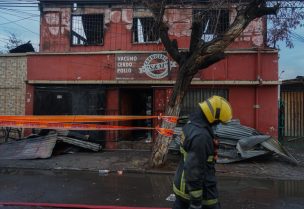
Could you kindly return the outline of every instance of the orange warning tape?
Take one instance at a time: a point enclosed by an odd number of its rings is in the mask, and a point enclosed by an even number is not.
[[[13,121],[0,121],[0,126],[10,127],[19,128],[30,128],[51,129],[59,129],[80,130],[136,130],[134,129],[141,130],[151,130],[156,128],[148,127],[137,127],[121,126],[107,125],[91,124],[87,124],[59,123],[39,122],[33,122]]]
[[[173,135],[173,130],[171,129],[162,128],[158,127],[141,127],[119,126],[110,125],[90,124],[82,124],[64,123],[60,123],[38,122],[34,122],[14,121],[0,121],[0,126],[6,127],[21,128],[30,128],[49,129],[53,129],[74,130],[125,130],[157,130],[158,133],[162,135],[167,136],[169,137]]]
[[[171,129],[161,128],[158,126],[155,128],[159,134],[169,137],[173,136],[174,132],[175,131]]]
[[[177,123],[178,117],[174,116],[161,116],[163,115],[157,116],[127,116],[109,115],[105,116],[87,115],[65,116],[58,115],[54,116],[0,116],[0,121],[33,121],[37,122],[41,121],[60,122],[72,122],[70,123],[77,122],[104,122],[119,121],[136,120],[157,119],[162,119],[168,122],[175,123]]]
[[[21,128],[28,128],[51,129],[79,130],[156,130],[160,134],[169,137],[173,135],[173,130],[164,128],[156,127],[141,127],[119,126],[111,125],[91,124],[87,124],[87,122],[103,122],[116,121],[131,120],[152,119],[156,118],[163,119],[168,122],[175,123],[177,122],[177,117],[173,116],[0,116],[0,126],[6,127]]]

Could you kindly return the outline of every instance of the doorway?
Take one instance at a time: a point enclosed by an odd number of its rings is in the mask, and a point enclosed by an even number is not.
[[[150,88],[125,88],[120,90],[120,114],[123,115],[144,116],[151,115],[153,111],[152,109],[153,103],[153,90]],[[120,135],[120,139],[124,141],[137,141],[141,140],[150,141],[152,140],[152,135],[151,130],[133,130],[131,131],[121,131]],[[152,127],[152,119],[147,120],[136,120],[121,122],[121,125],[124,125],[132,127]]]
[[[105,90],[102,86],[96,85],[82,85],[84,86],[76,85],[35,85],[34,108],[34,115],[104,115],[105,103]],[[86,131],[70,131],[70,133],[74,133],[89,137],[86,140],[101,144],[104,148],[105,144],[105,135],[104,131]]]

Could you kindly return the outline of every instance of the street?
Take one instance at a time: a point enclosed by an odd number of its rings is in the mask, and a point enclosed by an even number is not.
[[[156,174],[124,174],[111,173],[108,175],[102,175],[97,172],[81,171],[43,171],[6,169],[2,169],[0,173],[0,202],[62,203],[71,204],[106,205],[136,207],[158,207],[171,208],[172,202],[165,200],[171,193],[172,175]],[[241,178],[225,177],[219,178],[220,201],[223,209],[251,209],[255,208],[262,209],[297,209],[304,208],[304,181],[291,181]],[[12,209],[22,208],[41,208],[43,207],[5,206],[0,207]]]

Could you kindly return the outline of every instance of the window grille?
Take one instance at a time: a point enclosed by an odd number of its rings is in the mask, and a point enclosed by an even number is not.
[[[72,15],[72,28],[71,39],[72,45],[99,45],[103,44],[104,26],[104,18],[103,14],[84,14],[80,15]]]
[[[203,21],[202,22],[202,29],[203,31],[201,39],[205,41],[210,41],[227,30],[229,26],[229,11],[223,9],[215,10],[201,9],[197,9],[193,11],[194,17],[194,18],[201,17],[202,17]]]
[[[135,17],[137,18],[133,18],[133,41],[134,43],[138,43],[157,42],[159,39],[159,34],[157,28],[156,30],[156,26],[154,18],[150,17]]]

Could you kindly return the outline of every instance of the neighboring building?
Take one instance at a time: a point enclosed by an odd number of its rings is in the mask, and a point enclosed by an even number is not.
[[[280,118],[282,118],[282,137],[291,137],[295,138],[300,137],[304,137],[304,76],[297,76],[295,79],[283,80],[280,87],[282,107]]]
[[[128,4],[121,0],[103,2],[95,0],[86,1],[76,0],[71,1],[47,0],[40,0],[41,19],[40,40],[40,53],[28,55],[27,95],[26,114],[68,114],[145,115],[157,115],[164,112],[169,97],[172,92],[172,88],[178,67],[176,63],[170,59],[158,37],[157,31],[154,27],[152,15],[147,9]],[[240,119],[241,123],[255,128],[265,133],[277,136],[278,120],[277,102],[278,82],[278,51],[265,47],[266,20],[261,18],[252,22],[238,39],[226,50],[227,58],[198,73],[193,80],[192,87],[185,98],[181,113],[183,115],[188,114],[199,102],[215,93],[227,98],[231,102],[234,112],[234,117]],[[188,48],[190,38],[192,15],[202,8],[202,4],[195,6],[185,4],[172,7],[166,11],[165,18],[170,26],[169,32],[171,37],[177,39],[180,49]],[[107,148],[114,148],[118,144],[109,142],[114,140],[129,139],[134,140],[147,137],[149,133],[135,131],[133,132],[110,132],[105,136],[108,141]],[[233,7],[218,13],[211,11],[208,15],[220,14],[222,30],[225,30],[236,13]],[[152,121],[144,121],[140,123],[129,122],[124,124],[137,126],[150,125]],[[207,39],[214,35],[208,23],[205,28],[207,35],[202,38]]]
[[[25,84],[27,69],[27,58],[25,54],[21,55],[16,55],[9,54],[5,55],[0,55],[0,115],[25,115],[25,110],[26,84]],[[29,94],[27,97],[28,98],[32,97]]]

